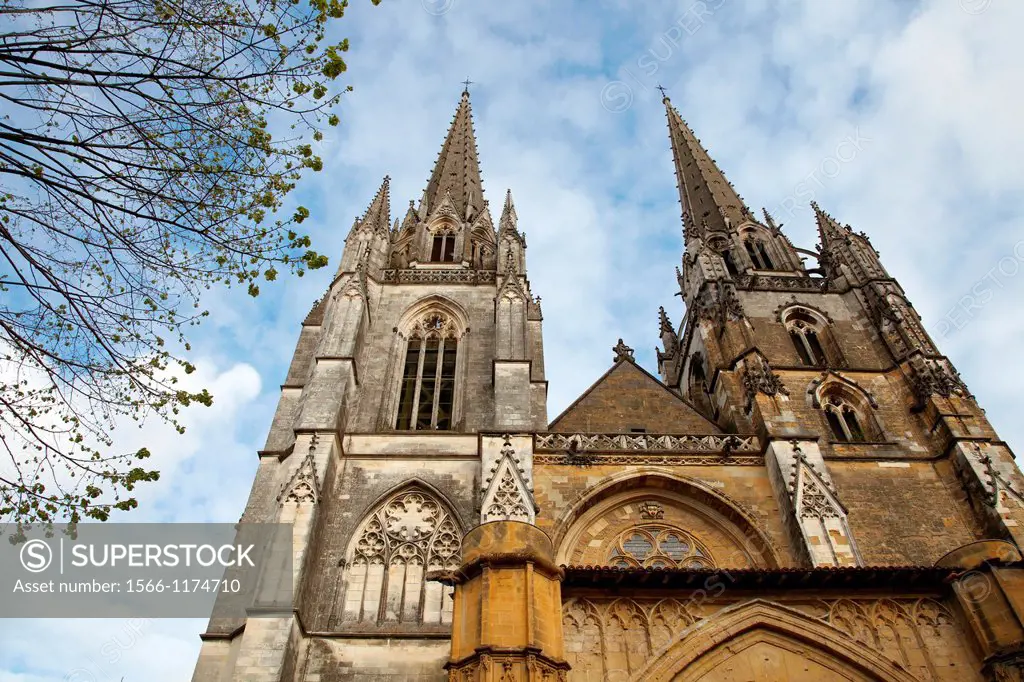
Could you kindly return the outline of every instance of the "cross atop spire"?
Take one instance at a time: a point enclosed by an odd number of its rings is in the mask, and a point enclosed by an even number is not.
[[[469,90],[469,85],[473,84],[473,82],[468,78],[463,82],[464,87],[464,91],[463,92],[468,94]]]
[[[468,88],[462,92],[460,101],[425,191],[420,209],[421,217],[425,218],[442,202],[446,193],[450,194],[456,210],[462,220],[469,220],[484,208],[484,199],[475,136],[473,128]]]
[[[666,95],[663,100],[665,104],[678,188],[683,214],[684,229],[688,237],[699,235],[703,236],[708,232],[730,232],[742,222],[753,219],[748,208],[672,104]]]

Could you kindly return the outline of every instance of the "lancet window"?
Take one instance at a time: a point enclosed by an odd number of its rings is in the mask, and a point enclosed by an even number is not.
[[[447,430],[453,428],[453,415],[456,387],[456,372],[459,343],[457,326],[451,318],[438,310],[424,314],[409,331],[408,342],[402,374],[399,403],[395,427],[399,430]]]
[[[433,262],[453,262],[455,251],[455,234],[441,233],[433,234],[430,260]]]
[[[744,245],[753,265],[756,269],[771,270],[776,269],[763,240],[752,237],[748,237],[744,239]]]
[[[798,318],[789,324],[789,333],[792,341],[803,364],[809,366],[821,366],[826,364],[827,357],[819,339],[817,329],[812,325]]]
[[[868,440],[857,409],[840,395],[829,395],[823,403],[823,407],[827,421],[836,440],[846,442],[862,442]]]
[[[812,367],[837,366],[841,364],[841,354],[829,330],[827,323],[821,316],[803,308],[792,308],[785,312],[782,318],[798,356],[803,365]]]

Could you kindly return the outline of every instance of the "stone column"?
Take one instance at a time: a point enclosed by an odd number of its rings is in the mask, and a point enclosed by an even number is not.
[[[562,572],[553,562],[552,544],[547,535],[535,526],[517,521],[496,521],[475,527],[464,538],[462,548],[463,564],[458,571],[438,577],[455,585],[451,655],[446,667],[451,681],[498,682],[560,682],[565,680],[569,665],[564,659],[560,585]]]
[[[952,582],[953,590],[983,655],[986,679],[1002,682],[1024,682],[1024,568],[1021,564],[1021,554],[1015,546],[1003,540],[984,540],[963,546],[946,555],[937,562],[937,566],[963,569]]]

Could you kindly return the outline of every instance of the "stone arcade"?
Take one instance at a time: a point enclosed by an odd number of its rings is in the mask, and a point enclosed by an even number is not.
[[[392,222],[388,178],[349,234],[335,279],[304,321],[243,520],[294,523],[295,609],[239,621],[213,619],[206,630],[193,682],[574,681],[1021,680],[1024,657],[1024,481],[1013,458],[866,238],[815,206],[821,243],[816,252],[795,248],[768,214],[754,216],[666,97],[664,101],[683,214],[685,249],[677,276],[687,315],[678,327],[660,310],[658,378],[638,366],[623,339],[615,346],[613,366],[564,412],[548,423],[540,303],[527,280],[526,247],[510,192],[506,194],[496,226],[483,192],[468,93],[464,92],[425,192]]]

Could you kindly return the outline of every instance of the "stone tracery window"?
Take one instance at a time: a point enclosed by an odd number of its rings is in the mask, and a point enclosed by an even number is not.
[[[447,430],[452,428],[456,386],[456,365],[459,343],[459,331],[454,321],[443,312],[431,311],[423,315],[410,329],[401,383],[398,411],[395,428],[399,430]]]
[[[691,534],[671,526],[660,524],[645,524],[628,529],[621,533],[612,544],[607,560],[611,566],[626,568],[708,568],[716,566],[714,560],[707,548]]]
[[[790,336],[803,364],[809,366],[819,366],[826,364],[826,355],[818,337],[818,333],[816,329],[805,321],[799,319],[792,322],[789,327]]]
[[[792,342],[803,365],[812,367],[835,366],[842,364],[840,358],[841,354],[835,341],[832,337],[826,322],[817,315],[803,308],[796,307],[788,310],[782,315],[782,320],[786,326]]]
[[[822,405],[826,418],[836,440],[846,442],[863,442],[868,440],[856,408],[848,401],[838,395],[830,395],[824,401]]]
[[[343,621],[377,624],[393,622],[414,624],[451,622],[451,588],[435,582],[426,583],[423,576],[431,570],[454,570],[459,564],[461,534],[454,520],[442,504],[430,493],[417,486],[397,493],[376,508],[364,522],[354,537],[346,570]]]
[[[765,242],[760,239],[749,236],[744,239],[744,245],[753,265],[756,269],[769,270],[775,269],[774,263],[769,255]]]
[[[430,262],[454,262],[456,242],[456,231],[455,227],[447,224],[441,224],[432,229],[430,233],[431,238]]]

